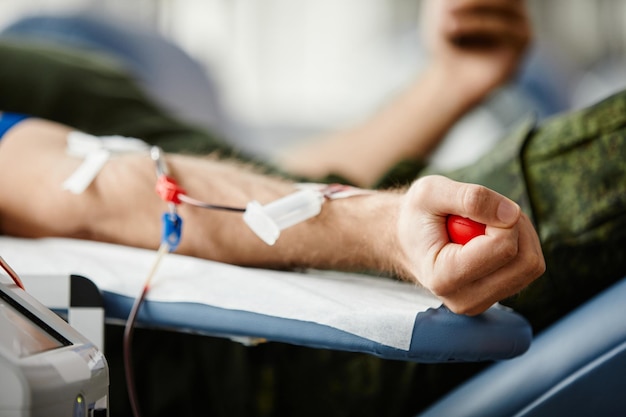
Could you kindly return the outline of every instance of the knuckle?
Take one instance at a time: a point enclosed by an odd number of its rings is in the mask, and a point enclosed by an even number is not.
[[[525,266],[525,270],[526,274],[534,278],[541,276],[546,270],[546,265],[544,257],[541,253],[537,253],[531,252],[526,254],[522,261]]]
[[[461,199],[464,210],[468,213],[475,213],[481,211],[484,206],[484,203],[488,200],[489,190],[485,187],[480,185],[474,184],[467,184],[463,189]]]
[[[546,266],[545,259],[541,256],[536,256],[534,257],[535,261],[533,265],[532,273],[537,277],[538,277],[544,274],[546,270]]]
[[[443,297],[448,293],[449,289],[447,286],[437,281],[433,281],[435,282],[431,282],[428,289],[435,295],[439,297]]]
[[[426,176],[419,179],[414,183],[412,195],[417,202],[432,195],[432,193],[436,191],[437,186],[435,183],[438,179],[434,176]]]
[[[435,295],[441,298],[446,297],[458,297],[462,295],[461,284],[462,283],[470,281],[469,277],[473,275],[474,271],[467,265],[458,265],[453,272],[448,271],[447,273],[435,275],[429,283],[429,290]]]
[[[519,248],[516,242],[510,241],[506,241],[500,248],[499,252],[499,256],[503,259],[508,261],[516,258],[519,252]]]
[[[429,284],[428,289],[435,295],[439,297],[444,297],[450,294],[455,290],[455,286],[453,285],[451,280],[440,277],[432,280]]]

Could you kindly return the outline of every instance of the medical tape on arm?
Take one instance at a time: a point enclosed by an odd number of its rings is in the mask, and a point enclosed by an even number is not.
[[[63,182],[63,189],[67,190],[75,194],[80,194],[90,185],[109,159],[114,156],[123,154],[148,153],[150,148],[148,144],[139,139],[120,136],[106,136],[98,137],[78,131],[71,131],[67,137],[67,146],[66,150],[69,155],[81,158],[84,158],[83,163]]]

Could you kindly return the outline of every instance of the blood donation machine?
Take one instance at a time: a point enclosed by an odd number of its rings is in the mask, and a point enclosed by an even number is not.
[[[4,276],[0,276],[0,417],[49,417],[108,416],[108,391],[109,379],[107,362],[102,352],[91,342],[71,327],[62,319]]]

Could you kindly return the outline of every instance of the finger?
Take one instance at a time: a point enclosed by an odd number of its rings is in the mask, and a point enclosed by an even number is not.
[[[528,40],[531,31],[527,14],[522,2],[514,1],[490,0],[467,0],[458,2],[450,8],[446,15],[443,30],[448,36],[457,40],[479,40],[483,42],[498,43],[506,42],[511,43],[523,43]]]
[[[515,227],[510,229],[504,229],[494,228],[485,235],[476,237],[464,245],[454,244],[448,244],[443,246],[437,255],[431,277],[427,277],[426,284],[433,293],[443,297],[458,293],[460,288],[464,288],[496,272],[514,260],[519,254],[519,229]]]
[[[463,19],[451,19],[444,29],[444,36],[458,44],[478,44],[479,40],[482,44],[493,45],[509,44],[514,45],[524,45],[529,39],[530,35],[528,26],[516,24],[501,20],[482,16],[473,16]]]
[[[528,14],[525,1],[519,0],[455,0],[448,4],[448,10],[451,14],[458,15],[484,14],[497,15],[507,18],[516,19],[521,18],[526,19]]]

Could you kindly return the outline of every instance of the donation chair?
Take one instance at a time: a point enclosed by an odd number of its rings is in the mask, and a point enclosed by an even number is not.
[[[619,282],[561,320],[535,338],[529,350],[522,356],[496,364],[463,385],[426,411],[420,417],[450,416],[461,417],[498,417],[611,416],[626,416],[626,277]]]

